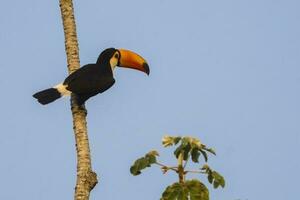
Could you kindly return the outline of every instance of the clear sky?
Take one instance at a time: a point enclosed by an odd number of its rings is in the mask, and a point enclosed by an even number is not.
[[[100,177],[100,182],[91,194],[91,199],[109,199],[151,200],[158,199],[166,186],[176,181],[175,174],[162,175],[159,168],[151,168],[138,177],[130,175],[129,168],[133,161],[153,148],[161,152],[160,160],[171,163],[175,162],[161,146],[161,139],[164,134],[198,136],[206,145],[216,148],[217,156],[211,159],[210,165],[226,177],[227,188],[214,190],[210,187],[211,199],[220,200],[283,200],[294,200],[299,198],[300,160],[300,25],[300,0],[229,0],[223,1],[183,0],[117,0],[113,1],[91,0],[86,1],[75,1],[75,5],[81,64],[94,63],[102,49],[110,47],[125,48],[137,52],[147,59],[151,69],[150,77],[133,70],[117,69],[115,74],[116,84],[108,91],[87,102],[89,135],[94,169]],[[75,181],[76,161],[72,122],[68,97],[42,107],[32,97],[33,93],[61,82],[67,74],[64,40],[58,1],[43,1],[33,0],[21,1],[1,1],[0,12],[0,91],[1,128],[0,151],[0,199],[15,200],[32,200],[72,199]]]

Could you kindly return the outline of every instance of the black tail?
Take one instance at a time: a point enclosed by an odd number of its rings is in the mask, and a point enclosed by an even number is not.
[[[44,90],[36,93],[32,96],[37,99],[39,103],[41,103],[43,105],[50,103],[61,97],[61,95],[57,89],[55,88],[51,88]]]

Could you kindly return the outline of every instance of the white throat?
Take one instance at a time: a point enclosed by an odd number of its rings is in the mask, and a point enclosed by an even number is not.
[[[110,65],[113,72],[116,67],[118,63],[118,60],[116,59],[111,59],[110,61]]]

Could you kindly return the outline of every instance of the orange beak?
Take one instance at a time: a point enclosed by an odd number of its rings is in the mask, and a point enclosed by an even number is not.
[[[119,65],[117,66],[121,67],[130,68],[138,70],[143,72],[149,75],[150,71],[149,67],[147,63],[144,58],[143,58],[139,55],[131,51],[123,49],[119,49],[120,55]]]

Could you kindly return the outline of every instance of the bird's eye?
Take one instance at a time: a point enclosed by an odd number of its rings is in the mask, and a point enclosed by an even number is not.
[[[117,53],[113,56],[117,59],[119,58],[119,54]]]

